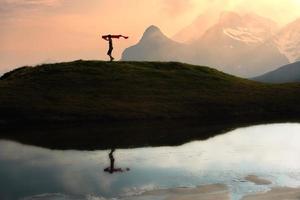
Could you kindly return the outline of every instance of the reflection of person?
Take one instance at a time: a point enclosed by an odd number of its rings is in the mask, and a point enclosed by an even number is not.
[[[102,36],[103,39],[109,42],[109,49],[107,53],[107,55],[110,57],[110,61],[113,61],[114,59],[112,55],[113,48],[113,44],[112,39],[118,39],[122,37],[122,38],[127,39],[128,39],[128,36],[118,35],[109,35],[111,34]]]
[[[122,168],[115,168],[114,166],[115,160],[113,154],[115,150],[116,149],[111,149],[111,152],[109,154],[110,163],[110,167],[105,168],[104,171],[106,172],[110,172],[108,173],[112,174],[116,172],[121,172],[130,171],[129,167],[128,169],[127,167],[124,171]]]

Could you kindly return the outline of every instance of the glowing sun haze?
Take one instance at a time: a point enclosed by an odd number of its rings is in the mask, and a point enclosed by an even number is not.
[[[115,49],[114,54],[116,58],[120,58],[120,55],[125,48],[136,43],[140,38],[145,29],[150,25],[154,24],[160,27],[165,34],[171,37],[184,27],[190,24],[199,14],[209,12],[216,15],[225,10],[231,10],[241,12],[253,12],[270,18],[276,21],[279,25],[283,25],[300,17],[300,0],[150,0],[119,0],[115,1],[109,0],[90,0],[86,1],[78,0],[0,0],[0,73],[19,66],[36,64],[50,62],[66,61],[80,59],[107,59],[106,53],[107,49],[107,45],[105,41],[101,39],[100,35],[108,33],[130,35],[130,40],[120,40],[114,43]]]

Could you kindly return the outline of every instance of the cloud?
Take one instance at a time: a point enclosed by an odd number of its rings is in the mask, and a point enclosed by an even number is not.
[[[196,13],[202,12],[217,13],[224,11],[235,11],[241,13],[246,13],[248,12],[253,13],[270,18],[282,25],[283,25],[294,20],[300,16],[299,12],[300,0],[275,0],[277,1],[271,0],[200,0],[202,1],[196,0],[189,0],[193,2],[193,7],[195,7]]]
[[[56,5],[62,1],[60,0],[0,0],[0,3],[4,3],[8,5],[26,5],[39,6],[43,5],[45,6],[49,6]]]
[[[8,13],[12,13],[17,11],[30,10],[34,9],[39,8],[51,7],[60,5],[63,0],[0,0],[0,10],[2,14]]]
[[[192,0],[163,0],[163,7],[162,5],[163,11],[172,16],[178,16],[183,14],[188,11],[188,10],[192,8],[193,4]]]

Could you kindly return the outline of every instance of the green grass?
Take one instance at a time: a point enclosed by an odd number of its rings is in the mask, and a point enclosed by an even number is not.
[[[235,77],[210,68],[172,62],[118,62],[84,61],[75,61],[66,63],[48,64],[32,67],[24,67],[8,73],[2,76],[0,82],[0,119],[1,123],[30,122],[65,122],[80,121],[84,122],[95,121],[122,121],[145,120],[178,119],[195,119],[203,121],[235,119],[288,120],[300,119],[300,84],[283,84],[279,85],[265,84]]]

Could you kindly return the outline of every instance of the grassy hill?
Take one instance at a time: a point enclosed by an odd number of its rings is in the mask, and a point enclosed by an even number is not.
[[[253,78],[253,80],[268,83],[291,83],[295,82],[300,83],[300,61],[297,62],[293,63],[292,63],[279,68],[275,70],[262,75],[257,77]]]
[[[231,76],[210,68],[171,62],[164,63],[156,62],[115,62],[111,63],[98,61],[75,61],[73,62],[41,65],[36,67],[23,67],[5,74],[0,79],[0,119],[1,123],[18,122],[65,122],[80,121],[84,122],[91,121],[114,121],[172,119],[197,119],[206,121],[221,119],[300,119],[300,84],[289,84],[275,85],[259,83]]]
[[[47,64],[35,67],[23,67],[5,74],[0,79],[0,138],[16,140],[23,143],[58,149],[98,149],[136,147],[142,146],[177,145],[196,139],[205,139],[240,126],[249,125],[254,123],[296,121],[300,120],[300,84],[264,84],[231,76],[210,68],[171,62],[167,63],[153,62],[122,62],[76,61],[67,63]]]

